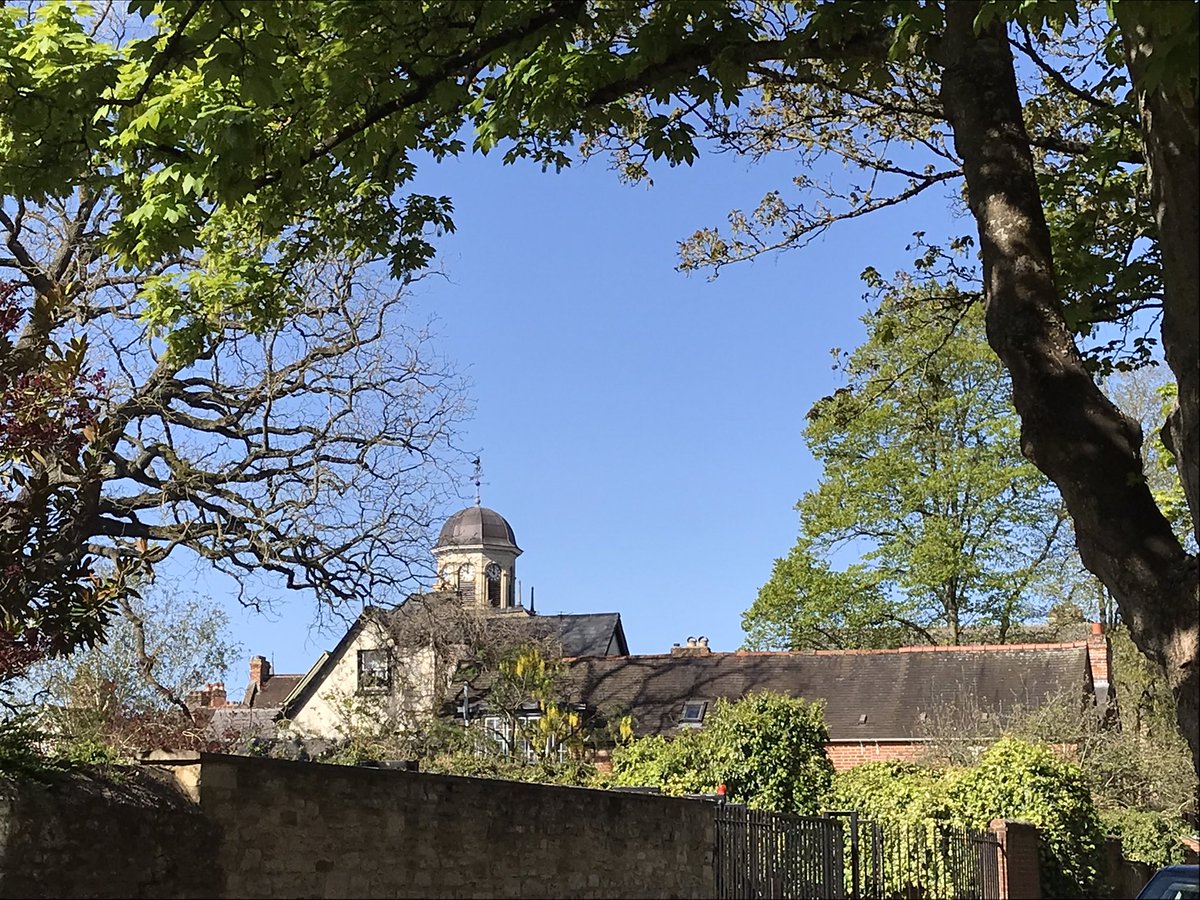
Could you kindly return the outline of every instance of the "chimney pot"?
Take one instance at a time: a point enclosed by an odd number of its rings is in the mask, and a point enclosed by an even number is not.
[[[1104,634],[1104,628],[1103,623],[1099,622],[1091,622],[1091,634],[1098,636]]]

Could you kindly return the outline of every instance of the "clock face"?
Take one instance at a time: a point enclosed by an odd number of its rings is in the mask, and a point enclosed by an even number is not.
[[[499,581],[501,574],[501,567],[493,562],[486,567],[485,574],[489,581]]]
[[[447,566],[441,569],[439,573],[439,579],[444,584],[450,584],[453,580],[453,570]]]
[[[472,564],[467,563],[459,568],[459,576],[461,580],[469,581],[474,578],[474,568]]]

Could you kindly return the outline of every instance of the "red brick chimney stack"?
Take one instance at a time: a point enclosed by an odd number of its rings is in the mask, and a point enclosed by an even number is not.
[[[1110,676],[1112,657],[1111,645],[1105,633],[1103,622],[1092,622],[1088,640],[1089,662],[1097,697],[1105,697],[1110,698],[1112,693]]]
[[[671,655],[676,657],[681,656],[705,656],[710,655],[711,651],[707,636],[693,637],[688,636],[686,645],[682,646],[676,644],[671,649]]]
[[[206,688],[208,696],[208,707],[217,708],[225,706],[227,702],[227,693],[223,682],[207,683]]]
[[[250,681],[252,685],[256,685],[261,688],[271,677],[271,669],[269,661],[263,656],[258,655],[251,657],[250,664]]]

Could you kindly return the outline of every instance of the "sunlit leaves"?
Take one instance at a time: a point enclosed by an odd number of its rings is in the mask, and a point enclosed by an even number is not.
[[[1016,416],[1011,410],[1003,369],[983,339],[982,309],[956,290],[932,284],[887,295],[880,307],[865,317],[869,339],[842,361],[848,384],[812,406],[805,428],[805,442],[823,469],[819,485],[799,500],[800,535],[791,553],[775,562],[771,576],[742,620],[751,646],[785,648],[884,646],[936,640],[940,628],[952,639],[967,626],[986,626],[1004,633],[1049,601],[1042,595],[1050,554],[1067,535],[1057,535],[1062,516],[1049,484],[1020,454]]]

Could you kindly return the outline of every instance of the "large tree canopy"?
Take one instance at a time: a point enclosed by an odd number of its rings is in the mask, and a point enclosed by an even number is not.
[[[1074,555],[1059,498],[1042,474],[1020,454],[1017,422],[1004,369],[984,340],[981,308],[974,295],[932,284],[888,293],[864,319],[868,340],[838,361],[848,383],[814,405],[807,415],[805,441],[823,469],[818,485],[799,500],[800,536],[789,554],[778,561],[743,622],[751,646],[791,649],[901,645],[915,642],[960,643],[967,627],[1007,641],[1016,626],[1044,614],[1060,595],[1056,585],[1064,557]],[[845,554],[860,558],[847,566],[838,565]]]
[[[1141,429],[1100,391],[1075,337],[1096,321],[1125,321],[1132,308],[1159,307],[1162,349],[1178,384],[1178,405],[1167,426],[1194,524],[1200,522],[1200,299],[1197,269],[1197,6],[1115,1],[1115,23],[1070,2],[863,2],[859,0],[594,2],[260,3],[166,0],[130,4],[133,14],[155,16],[112,38],[103,15],[47,3],[33,17],[8,7],[0,19],[0,175],[5,227],[11,234],[25,205],[111,195],[118,216],[95,246],[107,262],[144,274],[145,321],[169,331],[169,351],[189,359],[203,351],[204,336],[231,318],[254,327],[285,315],[296,296],[296,278],[316,252],[387,255],[397,275],[422,265],[430,257],[429,230],[451,228],[449,200],[404,192],[419,160],[462,151],[461,125],[474,122],[477,146],[560,165],[577,136],[617,139],[628,165],[693,159],[699,133],[735,140],[742,135],[731,107],[763,101],[780,126],[746,150],[842,154],[868,177],[796,205],[772,196],[752,218],[735,219],[749,249],[767,249],[753,225],[779,229],[779,246],[792,246],[841,218],[895,203],[938,184],[960,184],[975,224],[983,273],[988,340],[1010,374],[1024,452],[1062,491],[1083,561],[1114,593],[1136,644],[1168,672],[1184,728],[1200,765],[1200,619],[1196,557],[1183,549],[1145,482],[1140,455]],[[40,365],[54,342],[47,327],[72,303],[71,291],[14,250],[7,263],[32,290],[17,338],[0,349],[0,377],[9,380]],[[1017,52],[1042,82],[1032,93],[1018,82]],[[197,262],[184,273],[161,268],[183,251]],[[710,249],[719,263],[740,245],[723,239]],[[900,182],[887,193],[874,175]]]

